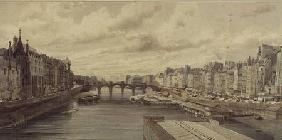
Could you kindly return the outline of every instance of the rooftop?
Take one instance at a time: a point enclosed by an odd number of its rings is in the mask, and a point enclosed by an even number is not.
[[[183,121],[165,120],[167,121],[162,121],[157,123],[164,129],[177,140],[185,140],[189,139],[194,140],[252,140],[252,139],[246,136],[220,126],[220,125],[214,123],[206,122],[197,122]]]

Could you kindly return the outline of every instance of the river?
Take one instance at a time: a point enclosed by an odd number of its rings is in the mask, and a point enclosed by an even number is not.
[[[112,97],[110,98],[107,89],[102,89],[102,100],[98,103],[87,105],[78,105],[75,100],[71,102],[69,107],[59,112],[42,116],[29,122],[25,127],[18,128],[6,129],[0,131],[0,140],[142,140],[143,120],[143,115],[160,115],[165,116],[166,119],[185,120],[189,120],[194,121],[199,120],[192,115],[184,112],[174,107],[158,106],[148,106],[132,104],[127,101],[131,94],[131,91],[127,90],[122,98],[119,89],[115,89]],[[245,134],[259,140],[273,139],[271,137],[261,132],[258,132],[249,127],[239,123],[230,122],[224,125],[224,126]],[[136,91],[137,93],[141,94],[141,91]]]

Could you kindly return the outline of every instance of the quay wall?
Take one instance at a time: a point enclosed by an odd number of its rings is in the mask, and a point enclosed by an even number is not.
[[[263,117],[263,118],[271,120],[272,119],[281,119],[282,117],[282,105],[280,104],[276,104],[256,103],[234,102],[227,102],[223,101],[213,100],[206,99],[202,97],[190,97],[180,93],[176,93],[172,91],[168,91],[170,95],[174,97],[178,100],[186,102],[190,104],[190,108],[196,110],[205,114],[216,115],[222,115],[228,117],[239,116],[243,116],[258,115]],[[189,104],[187,107],[189,108]]]
[[[157,122],[164,121],[164,117],[162,116],[144,116],[143,119],[143,140],[177,140],[172,136],[159,125],[158,126]]]
[[[77,87],[75,88],[57,93],[57,96],[53,98],[48,100],[44,100],[40,102],[28,105],[23,106],[16,109],[11,109],[11,111],[4,112],[0,114],[0,128],[8,127],[12,127],[24,125],[30,120],[34,118],[38,117],[46,113],[51,112],[57,109],[68,105],[72,98],[72,97],[81,92],[82,87]]]

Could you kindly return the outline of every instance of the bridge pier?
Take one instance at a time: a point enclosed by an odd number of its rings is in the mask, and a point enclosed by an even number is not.
[[[135,87],[132,87],[132,95],[135,96]]]
[[[124,92],[124,88],[126,87],[121,87],[121,94],[123,98]]]
[[[109,86],[109,90],[110,98],[112,97],[113,90],[113,86]]]
[[[101,87],[97,87],[98,91],[98,95],[100,98],[101,92]]]
[[[120,83],[121,93],[122,99],[124,96],[124,90],[126,86],[124,81],[121,81]]]
[[[146,88],[144,86],[142,89],[143,94],[147,93],[146,92]]]
[[[109,89],[110,99],[112,98],[113,89],[114,85],[112,81],[110,81],[107,85]]]

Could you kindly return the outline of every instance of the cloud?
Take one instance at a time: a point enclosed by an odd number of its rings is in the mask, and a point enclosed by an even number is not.
[[[135,29],[143,25],[143,22],[147,19],[152,18],[154,15],[162,10],[162,6],[158,4],[153,4],[153,3],[149,5],[137,4],[133,4],[127,5],[122,8],[121,12],[117,17],[117,19],[119,19],[115,25],[114,24],[113,29],[124,30],[133,29],[131,28]]]
[[[8,41],[16,34],[19,27],[22,27],[23,33],[23,37],[29,39],[31,46],[49,55],[61,58],[68,56],[72,61],[72,68],[76,74],[101,74],[105,75],[124,74],[139,74],[154,73],[160,71],[168,66],[175,67],[182,66],[188,64],[198,67],[210,61],[236,60],[240,60],[250,55],[255,55],[257,46],[262,43],[282,43],[281,38],[282,27],[281,22],[282,5],[278,4],[274,6],[269,4],[255,3],[187,3],[144,2],[132,3],[134,2],[122,3],[89,3],[85,2],[75,3],[55,3],[25,3],[0,5],[0,33],[0,40],[3,47],[6,47]],[[19,14],[13,13],[16,8]]]
[[[267,5],[261,5],[263,6],[258,6],[253,9],[250,11],[243,14],[242,17],[255,17],[259,15],[271,12],[275,10],[276,8],[275,6]]]

